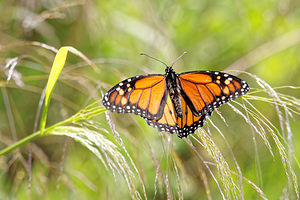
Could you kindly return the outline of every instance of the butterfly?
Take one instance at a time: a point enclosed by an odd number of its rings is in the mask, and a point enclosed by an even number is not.
[[[165,74],[151,74],[132,77],[124,80],[114,86],[104,94],[102,101],[103,105],[110,111],[120,113],[133,113],[144,118],[149,125],[161,131],[165,131],[171,133],[176,133],[178,137],[182,138],[194,133],[200,127],[202,127],[206,119],[211,116],[213,110],[221,105],[248,93],[249,89],[249,85],[243,80],[235,76],[229,74],[216,71],[194,71],[177,74],[172,67],[177,60],[170,66],[166,65]]]

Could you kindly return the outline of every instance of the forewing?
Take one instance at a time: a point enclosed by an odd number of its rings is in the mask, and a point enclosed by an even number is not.
[[[140,116],[145,117],[143,118],[160,119],[163,113],[163,108],[166,103],[167,95],[167,90],[165,77],[162,75],[158,75],[154,74],[152,75],[138,76],[129,78],[119,83],[110,89],[103,97],[102,102],[105,107],[113,112],[124,113],[133,113]]]
[[[232,75],[220,72],[206,71],[197,71],[195,72],[189,72],[183,73],[179,75],[179,80],[182,94],[184,99],[191,109],[192,112],[197,116],[201,116],[212,112],[216,108],[225,103],[229,101],[239,97],[245,94],[249,91],[249,85],[244,81]]]

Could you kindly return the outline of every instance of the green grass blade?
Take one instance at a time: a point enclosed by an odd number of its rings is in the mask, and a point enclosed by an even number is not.
[[[67,47],[61,47],[57,53],[54,60],[50,73],[46,87],[45,97],[40,124],[40,131],[42,136],[44,132],[45,131],[43,131],[46,125],[47,113],[50,102],[51,96],[54,89],[57,81],[66,61],[67,55],[69,51],[76,55],[80,57],[90,65],[91,65],[93,69],[97,72],[98,72],[96,65],[91,61],[82,53],[74,48],[69,46],[65,46]]]
[[[40,131],[41,135],[43,135],[43,131],[45,127],[46,123],[47,115],[48,108],[50,103],[50,99],[56,83],[61,72],[65,64],[66,59],[68,51],[69,50],[65,47],[61,47],[55,57],[51,70],[47,84],[46,88],[45,97],[41,119],[40,124]]]

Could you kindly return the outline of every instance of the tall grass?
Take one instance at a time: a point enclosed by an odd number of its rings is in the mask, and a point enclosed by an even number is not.
[[[125,2],[119,10],[113,8],[120,5],[118,1],[1,1],[0,6],[0,97],[0,199],[76,198],[81,199],[269,199],[299,199],[298,178],[300,170],[299,158],[298,123],[300,108],[299,89],[297,80],[299,32],[298,4],[296,0],[271,2],[263,0],[255,3],[249,0],[241,2],[219,1],[197,1],[169,2],[165,1]],[[141,50],[168,61],[185,51],[189,53],[174,66],[178,72],[192,70],[224,70],[223,66],[230,65],[226,70],[245,70],[234,72],[250,83],[251,90],[248,94],[217,109],[209,120],[194,134],[182,140],[168,133],[161,133],[146,125],[143,119],[129,114],[117,114],[106,111],[100,102],[103,93],[115,83],[132,74],[145,73],[162,73],[163,67],[158,64],[151,65],[137,55]],[[61,63],[52,65],[59,52],[57,47],[69,44],[79,49],[67,47]],[[283,77],[289,86],[277,86]],[[66,58],[66,50],[73,52]],[[84,54],[96,58],[90,60]],[[268,82],[258,76],[263,76]]]
[[[159,159],[164,159],[165,165],[156,157],[150,144],[144,149],[153,162],[152,166],[156,172],[154,188],[154,195],[149,192],[145,183],[145,175],[141,174],[144,170],[142,166],[137,167],[135,149],[128,150],[129,146],[124,144],[121,133],[116,130],[117,126],[111,118],[110,114],[106,112],[106,117],[99,123],[93,120],[100,115],[104,115],[104,108],[94,102],[71,117],[44,129],[46,122],[40,126],[41,130],[28,136],[0,152],[3,155],[39,137],[47,137],[43,135],[57,135],[70,137],[81,144],[99,159],[107,171],[118,181],[117,174],[121,175],[125,181],[132,199],[149,199],[152,195],[155,199],[159,192],[160,198],[175,199],[184,199],[186,184],[190,184],[186,177],[185,163],[176,152],[175,148],[178,140],[175,136],[164,133],[160,135],[165,155]],[[274,148],[270,140],[274,141],[276,150],[279,154],[287,180],[287,195],[291,198],[299,198],[298,184],[297,177],[292,166],[295,157],[292,144],[292,134],[289,119],[293,114],[299,115],[299,105],[300,100],[295,97],[275,92],[277,88],[273,88],[257,76],[247,73],[248,79],[252,78],[256,82],[258,87],[251,85],[251,93],[231,102],[224,106],[231,110],[232,114],[238,115],[251,130],[242,134],[253,134],[253,143],[258,144],[256,134],[269,150],[270,156],[275,157]],[[220,195],[224,199],[245,199],[244,185],[248,184],[263,200],[267,198],[262,188],[244,176],[243,171],[239,164],[223,130],[213,120],[208,120],[205,126],[201,128],[193,135],[186,139],[186,148],[190,148],[198,170],[198,175],[203,182],[205,192],[208,199],[214,199],[217,194],[211,194],[211,184],[208,184],[210,177],[214,180]],[[52,92],[64,65],[67,54],[58,52],[56,59],[63,59],[62,63],[54,62],[52,71],[59,67],[57,75],[50,74],[47,86],[52,88],[45,90],[45,102],[50,100]],[[279,129],[254,105],[257,101],[273,106],[278,116]],[[218,146],[215,141],[217,137],[221,139],[230,153],[229,156],[224,157],[224,148]],[[229,132],[235,132],[228,124],[225,116],[217,110],[218,117],[225,123]],[[44,104],[44,108],[41,120],[45,120],[49,106]],[[12,76],[14,65],[10,64],[10,71],[8,77]],[[233,167],[228,163],[234,161]],[[48,84],[51,79],[54,84]],[[255,154],[258,158],[258,148]],[[109,127],[102,124],[109,123]],[[9,64],[15,60],[9,60]],[[206,150],[205,154],[201,149]],[[143,188],[140,192],[138,188]]]

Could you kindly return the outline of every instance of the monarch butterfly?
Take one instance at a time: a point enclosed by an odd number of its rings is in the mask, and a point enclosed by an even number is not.
[[[216,71],[194,71],[177,74],[172,67],[181,56],[170,66],[157,59],[145,54],[142,54],[157,60],[166,66],[165,74],[151,74],[132,77],[124,80],[119,83],[106,92],[102,100],[103,105],[110,111],[120,113],[133,113],[144,118],[149,125],[161,131],[166,131],[171,133],[175,133],[181,138],[194,133],[198,128],[203,126],[206,118],[210,117],[214,109],[227,102],[246,94],[249,90],[249,85],[243,80],[229,74]]]

